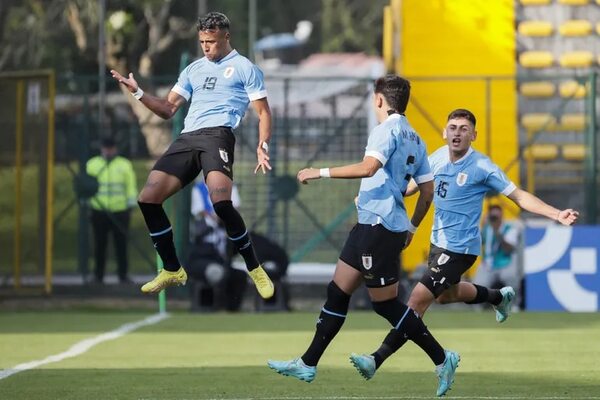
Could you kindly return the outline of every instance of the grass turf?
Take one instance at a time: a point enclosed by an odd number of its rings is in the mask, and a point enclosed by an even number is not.
[[[115,340],[102,343],[80,356],[14,375],[0,381],[0,399],[251,399],[386,399],[433,398],[437,383],[431,362],[415,345],[409,343],[388,361],[371,381],[365,382],[347,361],[350,352],[364,352],[374,350],[388,331],[386,323],[374,313],[351,312],[346,324],[321,361],[316,381],[309,384],[275,374],[265,366],[267,358],[288,359],[302,354],[313,334],[316,313],[262,314],[176,314],[159,324],[143,328]],[[531,399],[563,399],[600,398],[600,370],[597,360],[600,349],[600,314],[584,314],[518,313],[503,325],[496,325],[492,311],[484,312],[434,312],[425,316],[429,328],[444,346],[460,352],[462,359],[450,398]],[[138,313],[92,313],[16,313],[0,315],[0,369],[9,368],[22,362],[40,359],[65,350],[78,341],[114,329],[124,323],[140,320],[145,316]]]

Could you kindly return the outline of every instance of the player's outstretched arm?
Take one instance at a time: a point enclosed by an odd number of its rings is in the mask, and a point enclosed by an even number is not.
[[[266,97],[252,101],[253,107],[258,116],[259,120],[258,130],[259,132],[259,139],[257,149],[257,164],[254,171],[255,175],[260,169],[264,175],[267,170],[271,170],[272,168],[269,161],[269,144],[272,132],[271,130],[272,120],[270,108]]]
[[[133,96],[140,101],[150,110],[158,116],[164,119],[170,119],[186,101],[185,98],[176,93],[177,92],[170,91],[166,99],[150,95],[144,92],[139,86],[132,73],[129,73],[128,78],[123,77],[120,73],[114,70],[110,70],[112,77],[128,89]]]
[[[571,209],[559,210],[549,205],[534,195],[522,189],[516,188],[508,197],[516,203],[521,208],[525,210],[548,218],[559,222],[564,225],[569,226],[574,224],[577,220],[579,215],[578,211]]]
[[[338,167],[317,169],[315,168],[307,168],[298,172],[297,177],[298,181],[306,185],[310,179],[328,178],[349,179],[371,177],[382,167],[382,163],[376,158],[369,156],[365,156],[362,162]]]

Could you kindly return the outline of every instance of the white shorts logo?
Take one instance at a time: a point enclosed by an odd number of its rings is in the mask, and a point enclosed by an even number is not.
[[[226,150],[224,149],[219,149],[219,153],[222,160],[226,163],[228,162],[228,154]]]
[[[442,265],[446,263],[450,258],[447,254],[443,253],[438,257],[437,263],[438,265]]]
[[[464,186],[467,181],[468,175],[465,173],[461,173],[463,172],[459,173],[458,173],[457,177],[456,182],[458,185],[459,186]]]
[[[225,78],[229,78],[233,75],[234,71],[234,67],[228,66],[224,71],[223,75]]]
[[[372,266],[373,264],[371,255],[362,255],[362,261],[363,267],[367,270],[369,270]]]

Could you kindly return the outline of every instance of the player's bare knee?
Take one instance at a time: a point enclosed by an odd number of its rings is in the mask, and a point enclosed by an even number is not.
[[[163,202],[160,195],[159,197],[155,191],[142,190],[142,191],[138,196],[138,200],[137,198],[138,203],[160,204]]]
[[[218,186],[213,188],[209,188],[209,193],[211,200],[213,204],[223,201],[227,201],[231,200],[231,188],[230,188],[226,186]]]

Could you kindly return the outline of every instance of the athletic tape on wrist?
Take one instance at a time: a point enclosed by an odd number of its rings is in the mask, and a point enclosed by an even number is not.
[[[320,177],[325,178],[330,178],[330,169],[328,168],[321,168],[320,171]]]
[[[138,90],[137,88],[136,92],[131,92],[131,94],[135,99],[140,100],[143,95],[144,95],[144,91],[138,86]]]
[[[417,228],[417,227],[414,226],[410,220],[409,222],[408,231],[414,234],[416,232]]]

